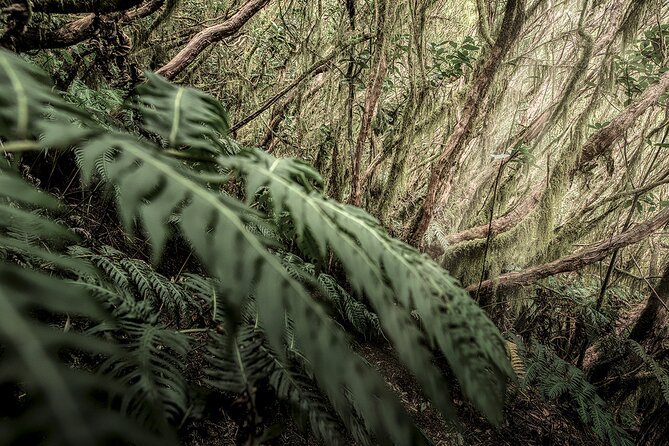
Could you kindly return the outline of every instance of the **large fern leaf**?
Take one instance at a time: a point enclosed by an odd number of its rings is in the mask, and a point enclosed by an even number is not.
[[[386,432],[399,444],[420,437],[396,400],[384,387],[380,378],[367,367],[355,359],[340,332],[323,311],[311,298],[304,288],[290,276],[276,256],[269,252],[265,240],[259,238],[247,228],[246,223],[258,217],[241,203],[223,194],[214,192],[193,174],[186,172],[180,164],[162,155],[142,142],[119,135],[115,137],[104,136],[86,144],[83,148],[84,167],[93,168],[96,160],[110,150],[118,149],[118,155],[107,170],[111,179],[119,188],[119,208],[130,226],[133,215],[139,215],[158,255],[161,251],[167,234],[169,217],[174,211],[180,214],[180,229],[202,261],[219,280],[229,309],[239,311],[253,289],[256,296],[261,322],[276,350],[283,351],[284,314],[289,313],[295,322],[296,332],[302,341],[300,345],[324,384],[333,395],[341,394],[343,388],[352,388],[360,405],[366,403],[364,412],[373,430],[377,432]],[[338,372],[333,374],[329,358],[322,356],[326,350],[331,357],[340,358]],[[385,401],[380,412],[368,390],[375,389],[374,396]],[[237,254],[231,255],[220,254],[226,252]],[[399,424],[398,419],[406,420]]]
[[[39,243],[48,242],[52,245],[62,245],[76,240],[76,236],[64,227],[38,214],[47,211],[57,211],[60,206],[57,200],[27,183],[14,172],[0,166],[0,252],[12,252],[37,261],[40,266],[51,266],[63,269],[82,271],[86,269],[85,265],[51,250],[44,249]]]
[[[128,229],[138,222],[144,227],[157,259],[163,252],[173,221],[208,271],[220,281],[219,295],[225,300],[226,316],[233,329],[250,294],[254,294],[259,322],[276,354],[283,356],[288,326],[295,346],[307,358],[317,380],[340,415],[356,410],[379,440],[408,445],[423,439],[378,375],[351,350],[341,330],[273,252],[275,243],[250,228],[263,226],[261,214],[219,190],[228,177],[198,172],[171,158],[150,142],[123,132],[108,131],[83,118],[70,125],[63,121],[47,126],[40,107],[34,109],[36,126],[44,133],[41,146],[79,145],[82,170],[87,178],[102,164],[108,181],[118,190],[118,209]],[[319,179],[311,168],[291,160],[280,160],[256,151],[248,151],[238,156],[219,159],[220,167],[244,174],[250,199],[260,187],[268,187],[276,211],[287,210],[303,246],[313,243],[322,256],[330,248],[341,262],[354,289],[367,297],[402,360],[409,366],[437,407],[448,415],[453,414],[446,384],[428,347],[437,347],[444,353],[468,397],[493,421],[499,421],[505,379],[512,374],[499,332],[461,288],[442,269],[410,247],[389,237],[372,217],[358,209],[327,200],[313,190]],[[169,88],[152,78],[153,86],[145,88],[141,100],[143,113],[155,115],[145,121],[148,129],[163,136],[169,146],[203,147],[212,144],[210,152],[221,153],[213,139],[225,130],[217,107],[196,107],[212,100],[184,90]],[[424,327],[421,331],[410,314],[416,310]],[[203,123],[212,132],[203,137],[196,132]],[[24,62],[8,58],[10,65],[22,66]],[[182,106],[185,95],[191,103],[189,107]],[[53,103],[61,101],[52,91]],[[41,86],[40,94],[49,95]]]
[[[315,191],[311,184],[319,181],[318,174],[302,163],[288,159],[278,159],[259,150],[243,151],[239,156],[219,159],[222,165],[244,173],[247,184],[247,196],[252,198],[260,187],[267,187],[272,195],[277,212],[288,210],[300,236],[315,241],[322,255],[330,248],[337,254],[353,286],[369,298],[385,330],[405,362],[410,366],[440,408],[447,413],[450,409],[447,402],[436,397],[445,386],[439,372],[430,367],[430,354],[421,348],[421,335],[415,330],[408,311],[417,310],[430,341],[441,349],[462,385],[464,392],[492,421],[499,423],[506,379],[513,375],[505,350],[505,344],[497,329],[476,304],[454,280],[434,262],[411,247],[388,236],[375,219],[360,209],[327,200]]]

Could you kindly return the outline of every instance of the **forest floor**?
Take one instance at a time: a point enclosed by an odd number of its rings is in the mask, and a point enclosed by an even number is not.
[[[447,422],[423,395],[412,376],[395,356],[390,346],[368,344],[360,347],[359,351],[369,363],[382,373],[388,385],[399,397],[403,405],[429,440],[436,446],[589,446],[602,444],[587,428],[580,428],[579,419],[567,417],[556,403],[544,403],[540,396],[527,389],[519,389],[513,385],[507,394],[504,422],[497,429],[486,421],[473,407],[457,394],[457,389],[450,389],[454,394],[454,402],[460,421],[459,427]],[[242,401],[216,401],[212,406],[219,407],[213,414],[211,409],[202,408],[202,416],[190,423],[182,434],[184,446],[225,446],[237,444],[240,422],[225,414],[234,414],[234,406]],[[320,444],[312,437],[306,437],[294,422],[278,407],[267,411],[266,425],[280,422],[286,427],[278,436],[265,444],[276,446],[314,446]],[[191,370],[204,370],[204,355],[197,354],[192,358]],[[196,383],[203,377],[191,377]],[[224,411],[219,408],[221,404],[226,407]]]

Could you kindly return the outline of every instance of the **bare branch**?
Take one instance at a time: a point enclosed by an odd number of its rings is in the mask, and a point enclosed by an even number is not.
[[[172,80],[187,67],[209,46],[221,40],[234,34],[251,18],[270,2],[270,0],[248,0],[239,10],[222,23],[207,28],[197,33],[179,53],[166,64],[157,71],[157,74]]]

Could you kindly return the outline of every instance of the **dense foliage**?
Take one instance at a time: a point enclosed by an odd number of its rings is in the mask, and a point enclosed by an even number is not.
[[[669,4],[660,1],[414,0],[407,2],[344,0],[102,0],[0,0],[0,397],[0,444],[482,444],[659,444],[669,436],[669,327],[668,187]]]

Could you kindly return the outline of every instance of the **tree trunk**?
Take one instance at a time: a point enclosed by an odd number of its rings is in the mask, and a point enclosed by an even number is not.
[[[440,156],[436,161],[431,171],[426,195],[423,203],[410,226],[408,238],[408,242],[415,246],[419,245],[426,231],[437,201],[444,186],[450,182],[453,168],[459,160],[475,120],[479,113],[480,107],[488,93],[494,77],[502,61],[518,36],[524,20],[524,0],[508,0],[506,5],[505,14],[502,22],[500,34],[490,52],[485,59],[471,88],[453,132],[448,139]]]

